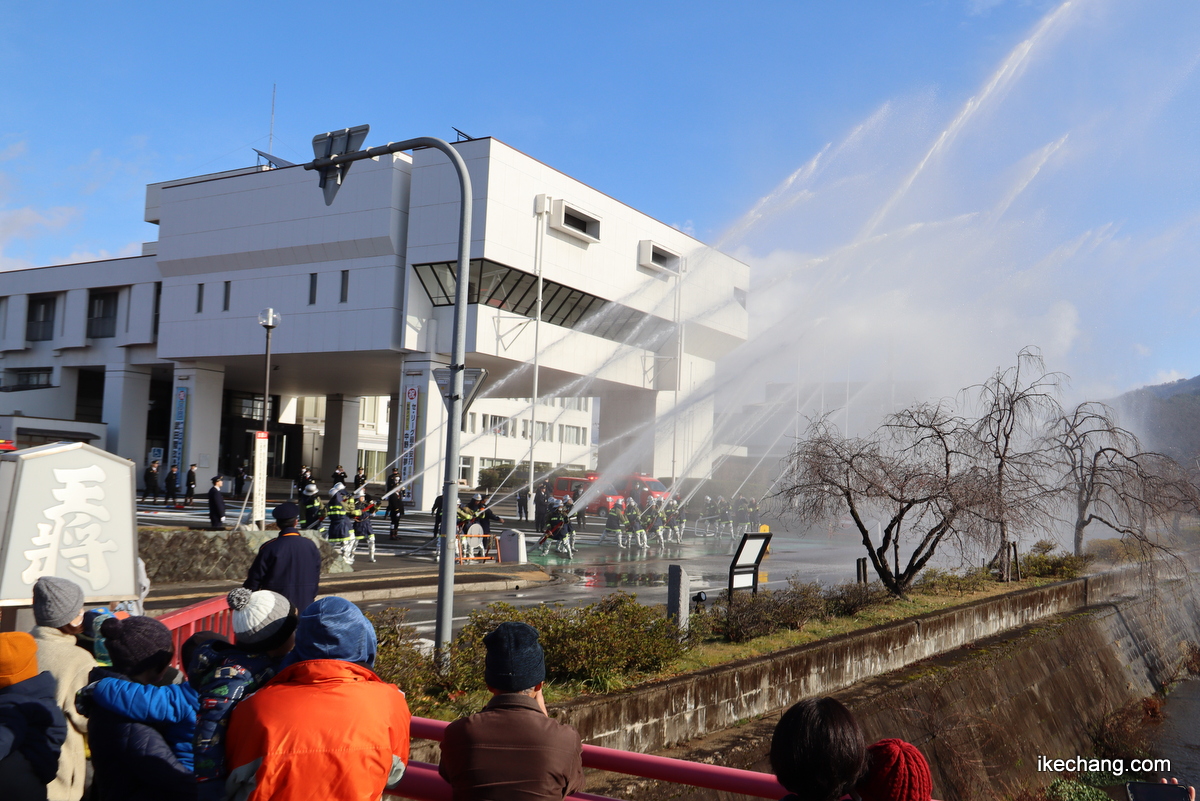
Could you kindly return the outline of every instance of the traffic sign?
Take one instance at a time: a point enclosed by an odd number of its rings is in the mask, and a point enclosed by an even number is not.
[[[360,125],[354,127],[316,135],[312,141],[315,159],[329,158],[359,151],[369,132],[369,125]],[[348,161],[338,164],[319,168],[320,179],[319,184],[323,191],[326,205],[331,205],[336,194],[352,163]]]
[[[477,395],[487,377],[487,371],[483,368],[463,368],[463,399],[462,412],[465,413]],[[451,373],[451,368],[435,368],[432,372],[448,411],[450,407]]]

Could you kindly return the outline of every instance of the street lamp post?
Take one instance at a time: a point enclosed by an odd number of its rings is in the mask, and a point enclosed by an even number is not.
[[[255,436],[252,518],[258,528],[265,530],[266,524],[266,501],[267,457],[269,438],[269,414],[271,358],[271,338],[273,329],[279,325],[281,317],[273,308],[265,308],[258,314],[258,322],[265,330],[265,358],[262,426]]]
[[[452,636],[455,526],[458,496],[457,474],[461,439],[460,432],[464,398],[465,346],[473,193],[471,179],[464,159],[447,141],[433,137],[419,137],[359,151],[332,154],[332,145],[311,162],[304,164],[304,169],[318,171],[322,177],[321,184],[329,204],[352,162],[418,148],[434,148],[443,153],[455,168],[460,186],[460,212],[454,306],[446,451],[444,469],[442,545],[440,552],[436,619],[435,648],[441,658],[446,658]],[[314,140],[314,150],[326,141],[349,148],[359,146],[366,135],[366,126],[318,136]]]

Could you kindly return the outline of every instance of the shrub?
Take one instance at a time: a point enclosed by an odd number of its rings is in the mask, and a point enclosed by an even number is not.
[[[1044,794],[1047,801],[1110,801],[1110,797],[1102,790],[1079,781],[1070,779],[1056,779],[1049,785]]]
[[[365,612],[366,617],[375,627],[378,644],[375,671],[384,681],[395,684],[409,695],[428,693],[438,681],[431,656],[421,650],[417,631],[405,621],[408,610],[404,608],[388,608],[378,612]]]
[[[683,655],[689,644],[660,610],[638,604],[635,596],[615,592],[596,603],[581,607],[550,605],[520,609],[500,602],[474,612],[453,643],[442,681],[448,689],[471,690],[484,688],[484,636],[503,621],[524,621],[538,630],[546,659],[547,680],[552,681],[581,681],[599,689],[610,688],[631,675],[660,670]]]
[[[1035,551],[1025,555],[1020,562],[1022,577],[1031,578],[1037,577],[1076,578],[1083,573],[1093,560],[1092,555],[1077,556],[1063,552],[1058,554],[1040,553]]]
[[[788,581],[788,587],[773,594],[776,602],[778,619],[782,627],[799,631],[812,618],[824,618],[828,612],[823,589],[819,582],[802,583],[792,576]]]
[[[777,612],[777,605],[772,593],[764,590],[756,594],[746,593],[734,593],[733,596],[714,606],[713,613],[713,627],[715,632],[731,642],[740,643],[774,633],[781,628]]]
[[[892,596],[879,582],[864,584],[848,582],[827,589],[824,593],[827,615],[832,616],[853,617],[871,607],[880,605],[891,600]]]
[[[1092,738],[1096,757],[1120,759],[1144,758],[1150,755],[1151,740],[1149,727],[1162,721],[1162,700],[1152,696],[1128,704],[1104,716],[1094,729]]]
[[[926,568],[915,581],[912,586],[915,591],[936,595],[962,595],[980,591],[991,583],[991,575],[985,568],[975,568],[960,575],[952,571],[935,568]]]
[[[1114,564],[1122,564],[1149,560],[1153,546],[1136,539],[1111,538],[1107,539],[1090,540],[1087,544],[1087,555],[1099,561]]]

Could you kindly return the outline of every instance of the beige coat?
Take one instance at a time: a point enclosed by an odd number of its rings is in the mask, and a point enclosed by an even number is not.
[[[64,633],[55,628],[36,626],[31,632],[37,643],[39,671],[50,671],[57,683],[57,702],[63,710],[68,723],[66,740],[62,747],[57,776],[47,788],[49,801],[79,801],[83,795],[86,766],[86,758],[84,736],[87,731],[87,718],[77,712],[74,703],[76,692],[87,684],[89,672],[98,664],[90,653],[77,645],[75,637]]]

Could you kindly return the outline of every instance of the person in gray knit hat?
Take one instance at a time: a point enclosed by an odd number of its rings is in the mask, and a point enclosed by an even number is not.
[[[57,775],[47,788],[47,796],[50,801],[79,801],[84,791],[86,764],[85,736],[88,729],[88,719],[77,711],[74,701],[76,693],[88,683],[88,675],[97,663],[90,653],[77,645],[76,637],[83,629],[84,590],[71,580],[45,575],[33,587],[33,608],[36,625],[31,632],[37,644],[38,670],[50,672],[57,684],[56,700],[67,720],[67,734],[60,756]]]
[[[546,671],[544,654],[536,628],[520,622],[504,622],[483,638],[486,650],[485,681],[494,698],[480,712],[453,722],[444,730],[439,773],[452,787],[454,801],[488,798],[497,801],[558,801],[584,787],[581,738],[575,728],[549,719],[542,693]]]
[[[282,594],[269,590],[252,591],[245,588],[238,588],[228,592],[227,601],[233,613],[232,622],[237,644],[242,649],[249,652],[265,652],[275,650],[294,635],[298,618],[293,606]]]

